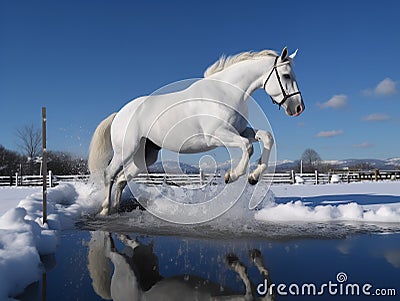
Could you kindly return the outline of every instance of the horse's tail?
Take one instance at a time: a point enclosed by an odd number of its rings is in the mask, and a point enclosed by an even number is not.
[[[113,151],[111,141],[111,125],[117,113],[113,113],[108,117],[101,122],[97,127],[93,135],[90,145],[89,152],[88,165],[91,175],[97,174],[102,176],[112,157]]]

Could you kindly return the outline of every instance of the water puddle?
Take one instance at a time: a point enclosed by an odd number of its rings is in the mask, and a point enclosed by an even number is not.
[[[362,235],[356,235],[341,239],[271,239],[259,237],[238,237],[212,238],[146,234],[139,232],[119,232],[75,230],[62,232],[60,236],[60,245],[54,255],[43,258],[45,272],[41,281],[30,286],[19,296],[19,300],[151,300],[193,300],[197,297],[201,300],[211,300],[215,297],[224,297],[226,301],[239,297],[243,300],[308,300],[313,293],[311,284],[315,285],[315,295],[322,291],[324,300],[362,300],[365,295],[346,295],[346,284],[357,285],[362,289],[363,284],[371,284],[370,292],[377,293],[376,289],[393,288],[398,295],[400,291],[400,260],[399,233]],[[274,296],[262,295],[265,283],[286,286],[286,296],[279,294],[274,290]],[[328,290],[328,283],[336,284],[338,290],[334,296]],[[305,283],[308,291],[301,291]],[[342,283],[342,294],[339,292]]]

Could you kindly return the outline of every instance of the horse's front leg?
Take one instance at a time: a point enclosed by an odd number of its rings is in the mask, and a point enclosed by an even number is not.
[[[263,288],[265,293],[264,297],[259,300],[271,301],[275,300],[275,296],[276,298],[274,287],[270,276],[270,272],[268,268],[266,266],[264,262],[263,257],[261,253],[258,249],[254,249],[249,251],[249,257],[250,261],[254,263],[254,264],[257,268],[261,276],[264,281],[264,288]]]
[[[258,142],[256,141],[262,142],[263,145],[261,157],[258,163],[257,167],[253,172],[248,175],[248,180],[251,185],[255,185],[259,180],[262,174],[267,168],[270,155],[274,141],[272,134],[263,130],[256,130],[252,128],[248,127],[241,134],[241,136],[247,138],[251,143]]]
[[[234,254],[228,254],[226,257],[226,262],[228,266],[236,272],[243,282],[245,286],[245,290],[246,290],[245,294],[241,300],[253,300],[252,295],[252,283],[251,283],[248,275],[247,270],[243,263],[239,261],[239,258]]]
[[[139,246],[140,246],[140,243],[138,241],[134,240],[133,240],[128,236],[124,234],[118,234],[117,236],[120,241],[123,242],[124,245],[127,246],[131,247],[133,250]]]
[[[251,185],[255,185],[259,180],[262,174],[268,167],[268,163],[272,147],[274,143],[274,141],[273,137],[271,133],[262,130],[258,130],[255,135],[255,139],[261,142],[262,142],[263,145],[261,157],[259,161],[259,163],[256,169],[248,176],[248,180]]]

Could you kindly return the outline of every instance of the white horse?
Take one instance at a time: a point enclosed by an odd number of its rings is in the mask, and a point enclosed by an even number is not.
[[[246,173],[249,159],[253,152],[252,142],[263,141],[264,147],[258,167],[247,177],[250,183],[255,185],[268,165],[269,154],[273,143],[272,134],[248,127],[248,111],[246,99],[257,89],[263,88],[275,104],[283,107],[289,116],[297,116],[303,112],[305,107],[296,81],[292,63],[297,51],[289,56],[285,47],[280,55],[270,50],[255,52],[246,52],[230,57],[222,57],[205,71],[203,78],[195,82],[184,90],[172,93],[137,98],[127,104],[117,113],[111,115],[100,123],[96,129],[91,142],[88,162],[91,174],[104,174],[105,197],[100,214],[106,215],[111,213],[111,192],[114,181],[116,180],[116,187],[114,207],[118,206],[123,188],[131,179],[157,160],[158,151],[162,148],[181,153],[195,153],[207,151],[220,146],[241,148],[242,155],[238,165],[225,173],[225,183],[231,183]]]

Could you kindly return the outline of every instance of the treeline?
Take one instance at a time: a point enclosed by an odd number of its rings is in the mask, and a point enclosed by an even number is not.
[[[292,170],[297,173],[303,172],[304,173],[312,173],[316,171],[322,173],[326,173],[335,170],[343,169],[343,165],[333,164],[329,162],[324,162],[321,158],[317,151],[309,148],[303,152],[300,159],[290,163],[286,164],[282,164],[281,166],[277,166],[276,171],[279,172],[286,172]],[[345,169],[354,170],[374,170],[377,166],[368,162],[357,162],[351,163],[349,162]]]
[[[41,162],[40,164],[41,158],[38,157],[34,158],[23,156],[17,152],[7,149],[0,145],[0,176],[6,176],[13,175],[17,172],[23,175],[36,175],[40,174]],[[86,158],[80,158],[69,153],[58,151],[48,151],[48,157],[47,164],[48,170],[50,170],[57,175],[88,174],[87,162]]]

